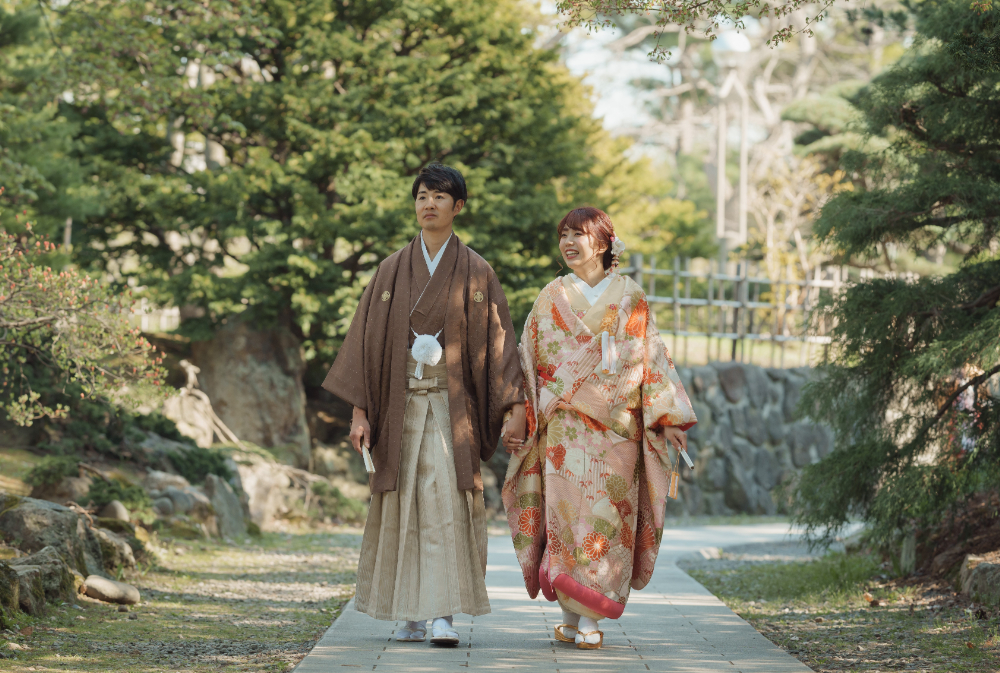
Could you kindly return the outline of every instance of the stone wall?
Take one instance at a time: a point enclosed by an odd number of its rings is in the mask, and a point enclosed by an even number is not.
[[[809,368],[771,369],[731,362],[719,362],[705,366],[678,369],[700,422],[688,432],[689,454],[696,464],[693,471],[682,463],[679,499],[668,502],[668,515],[727,515],[736,513],[775,514],[781,510],[776,489],[806,465],[817,462],[833,448],[833,437],[829,428],[794,419],[794,412],[803,386],[812,372]],[[501,446],[488,464],[502,485],[509,459]]]
[[[771,369],[731,362],[721,362],[703,366],[678,370],[700,422],[689,431],[689,452],[696,465],[694,472],[682,464],[679,499],[668,504],[668,514],[717,515],[737,513],[773,514],[780,510],[775,489],[806,465],[817,462],[833,448],[833,436],[829,428],[804,421],[794,421],[794,412],[803,386],[810,375],[810,368]]]

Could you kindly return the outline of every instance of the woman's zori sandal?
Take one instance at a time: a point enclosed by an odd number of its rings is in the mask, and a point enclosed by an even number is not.
[[[395,635],[396,642],[423,642],[426,637],[426,621],[422,620],[418,622],[411,621],[407,623],[405,627],[397,631]]]
[[[604,635],[602,631],[597,630],[586,633],[578,632],[575,638],[576,646],[579,649],[591,650],[598,649],[602,647]],[[586,642],[588,638],[596,634],[599,635],[599,640],[595,643]]]
[[[564,629],[572,629],[574,633],[578,632],[577,627],[570,624],[563,623],[555,627],[554,631],[556,640],[565,643],[575,643],[575,636],[568,636],[564,633]]]

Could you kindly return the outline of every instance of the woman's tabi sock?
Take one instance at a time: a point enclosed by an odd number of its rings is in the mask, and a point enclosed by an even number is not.
[[[580,622],[581,616],[565,609],[562,609],[563,619],[563,623],[577,628]]]
[[[575,639],[576,643],[585,642],[589,644],[597,644],[601,638],[598,633],[592,633],[598,630],[598,622],[586,616],[580,616],[578,628],[578,632]],[[591,634],[586,637],[582,634]]]

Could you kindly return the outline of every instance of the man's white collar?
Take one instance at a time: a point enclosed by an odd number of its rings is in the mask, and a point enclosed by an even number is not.
[[[423,255],[429,272],[432,277],[438,265],[441,260],[451,238],[454,234],[450,234],[448,238],[438,251],[433,260],[431,258],[427,247],[425,243],[421,232],[420,238]]]

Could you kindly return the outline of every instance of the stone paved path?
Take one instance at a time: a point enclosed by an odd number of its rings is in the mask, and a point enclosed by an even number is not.
[[[665,529],[659,560],[652,581],[643,591],[633,592],[624,614],[619,620],[604,620],[600,623],[605,635],[604,647],[597,651],[583,651],[553,639],[553,627],[562,621],[558,604],[527,597],[509,536],[490,538],[487,583],[493,613],[480,617],[456,616],[455,625],[462,642],[457,648],[443,648],[424,643],[397,643],[391,638],[397,626],[389,622],[379,622],[353,610],[353,601],[296,669],[296,673],[326,673],[355,670],[430,672],[472,670],[482,671],[513,670],[528,672],[677,672],[778,673],[807,672],[811,670],[769,642],[675,564],[677,558],[703,548],[786,540],[795,536],[784,523],[746,526],[707,526]]]

